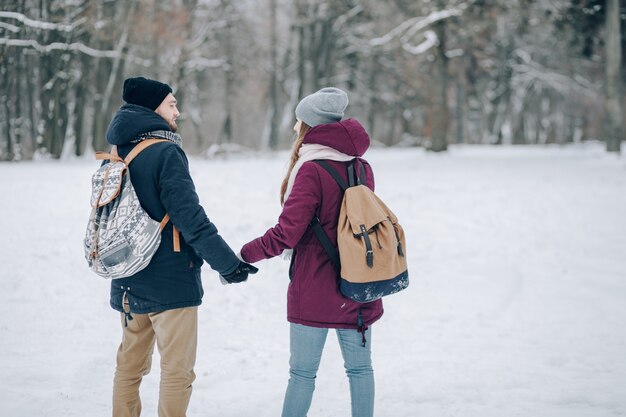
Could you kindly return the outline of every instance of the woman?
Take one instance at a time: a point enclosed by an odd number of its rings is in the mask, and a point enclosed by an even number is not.
[[[328,172],[311,160],[324,159],[348,181],[347,165],[356,158],[365,166],[366,185],[373,190],[374,186],[373,172],[369,164],[360,158],[368,148],[370,141],[368,135],[359,122],[353,119],[342,120],[348,101],[346,93],[336,88],[324,88],[302,99],[296,109],[297,122],[294,127],[297,137],[292,150],[290,167],[281,187],[281,202],[283,209],[277,224],[260,237],[244,245],[240,254],[245,261],[252,263],[279,255],[284,252],[291,255],[290,282],[288,293],[288,320],[290,324],[290,377],[283,406],[282,417],[305,416],[310,406],[315,385],[315,381],[328,329],[336,329],[350,385],[352,416],[365,417],[373,415],[374,401],[374,379],[371,361],[371,325],[383,315],[382,301],[378,300],[370,303],[357,303],[341,295],[338,289],[338,275],[324,249],[309,226],[316,216],[333,243],[337,242],[337,220],[342,199],[342,191]]]

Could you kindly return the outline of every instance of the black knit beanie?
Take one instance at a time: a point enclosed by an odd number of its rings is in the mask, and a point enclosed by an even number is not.
[[[123,87],[123,100],[128,103],[142,106],[154,110],[159,106],[168,94],[172,92],[171,86],[160,82],[142,77],[133,77],[125,80]]]

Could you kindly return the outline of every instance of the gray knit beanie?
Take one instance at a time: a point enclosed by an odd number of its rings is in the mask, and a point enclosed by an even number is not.
[[[340,89],[333,87],[325,87],[314,93],[303,98],[297,106],[295,112],[298,119],[312,127],[319,125],[332,123],[340,121],[344,115],[344,111],[348,104],[348,97],[346,93]]]

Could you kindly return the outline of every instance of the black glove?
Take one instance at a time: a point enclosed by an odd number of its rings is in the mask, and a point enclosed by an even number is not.
[[[247,280],[249,274],[255,274],[258,272],[258,268],[254,267],[254,266],[242,261],[241,260],[236,269],[232,272],[226,275],[221,275],[222,278],[229,283],[238,283],[243,282]]]

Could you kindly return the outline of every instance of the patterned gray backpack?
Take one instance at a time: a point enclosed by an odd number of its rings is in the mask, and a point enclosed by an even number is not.
[[[116,147],[112,148],[111,153],[97,152],[95,159],[111,161],[99,168],[92,177],[91,212],[85,235],[84,246],[85,256],[90,268],[97,274],[105,278],[114,279],[131,276],[147,266],[160,244],[162,231],[169,220],[168,213],[160,222],[152,219],[142,208],[131,182],[128,170],[131,162],[139,153],[152,144],[163,141],[158,139],[148,139],[137,144],[124,160],[119,157]],[[174,251],[180,251],[178,231],[174,226]]]

